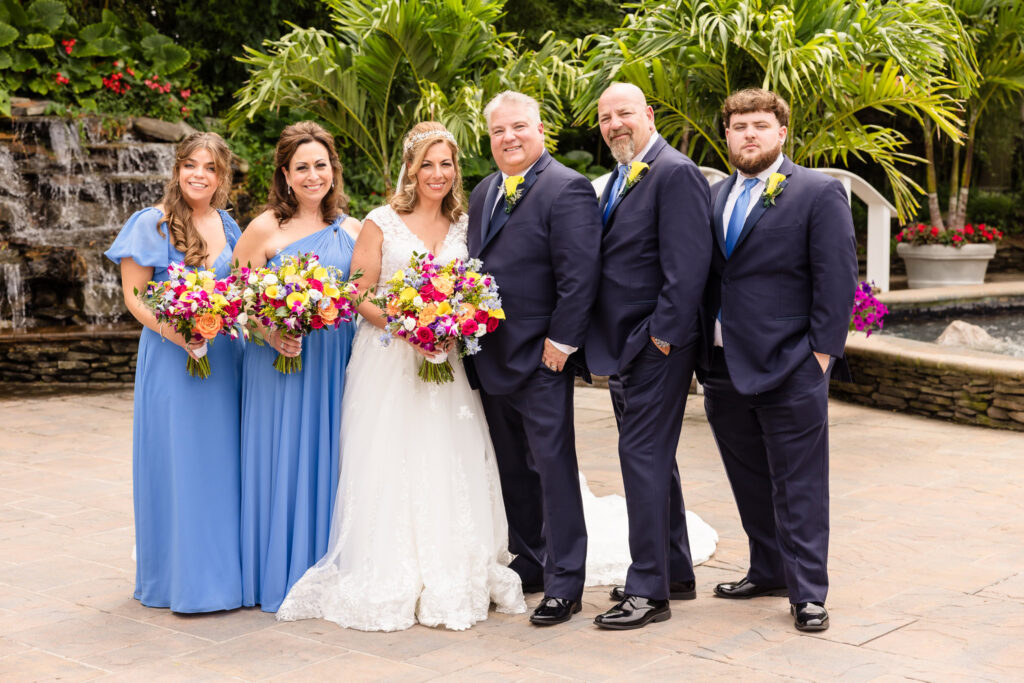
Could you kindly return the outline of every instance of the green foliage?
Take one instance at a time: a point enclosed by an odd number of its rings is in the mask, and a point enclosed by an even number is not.
[[[434,119],[446,124],[466,152],[477,152],[484,127],[481,108],[490,96],[510,87],[534,95],[541,103],[548,132],[553,136],[564,119],[559,93],[569,90],[575,74],[571,59],[571,46],[548,35],[538,49],[520,51],[511,36],[496,33],[492,23],[500,16],[504,0],[325,0],[331,9],[333,31],[297,27],[277,40],[264,42],[265,53],[249,47],[241,61],[250,68],[250,79],[236,95],[238,101],[228,116],[234,129],[260,112],[288,107],[303,110],[327,124],[359,156],[362,164],[371,166],[387,192],[398,167],[402,137],[417,120]]]
[[[191,53],[144,20],[124,21],[113,11],[103,8],[92,17],[97,21],[80,26],[61,0],[35,0],[23,8],[20,0],[0,0],[0,113],[10,115],[9,98],[12,94],[43,96],[54,101],[56,112],[84,111],[114,115],[150,115],[171,120],[186,117],[196,120],[209,111],[211,95],[217,95],[217,89],[196,89],[190,67]]]
[[[506,12],[497,23],[499,31],[515,33],[523,37],[526,44],[539,47],[545,34],[549,29],[555,31],[558,37],[568,39],[581,39],[590,34],[607,34],[622,23],[625,13],[622,3],[615,0],[566,0],[562,2],[552,2],[548,0],[518,0],[508,6]]]
[[[969,203],[970,224],[984,223],[992,227],[999,228],[1010,234],[1021,232],[1024,228],[1021,212],[1021,198],[1013,194],[993,193],[981,191],[971,192]]]
[[[623,80],[638,84],[656,110],[660,132],[674,144],[682,144],[697,160],[727,167],[728,159],[719,110],[725,96],[743,87],[763,87],[777,91],[791,104],[792,116],[785,152],[797,162],[813,166],[868,159],[884,169],[902,215],[912,214],[920,188],[902,169],[920,160],[906,151],[908,137],[892,127],[862,121],[868,112],[901,113],[915,120],[928,119],[949,135],[957,136],[957,87],[972,80],[972,55],[960,24],[948,6],[928,0],[906,0],[896,3],[879,0],[682,0],[672,3],[645,0],[626,6],[633,12],[611,36],[589,36],[586,67],[587,83],[573,102],[579,120],[593,120],[597,98],[610,81]]]

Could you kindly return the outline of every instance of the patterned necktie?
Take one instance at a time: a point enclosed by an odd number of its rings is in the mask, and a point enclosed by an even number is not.
[[[748,178],[744,180],[744,186],[734,205],[727,229],[726,234],[725,245],[726,257],[729,258],[742,231],[747,215],[747,208],[749,204],[751,189],[759,182],[759,178]]]
[[[607,223],[608,218],[615,204],[628,171],[628,167],[624,164],[617,165],[617,175],[614,181],[603,215],[603,223]]]

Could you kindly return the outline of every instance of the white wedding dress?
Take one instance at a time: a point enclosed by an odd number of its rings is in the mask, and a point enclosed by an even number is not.
[[[455,382],[430,385],[416,376],[422,357],[404,341],[394,340],[387,348],[380,343],[381,330],[361,319],[353,343],[342,404],[340,476],[327,554],[294,585],[276,615],[280,621],[320,617],[346,627],[370,631],[396,631],[418,623],[461,631],[486,618],[492,601],[501,613],[522,613],[526,608],[518,575],[508,566],[507,527],[494,453],[478,395],[470,389],[461,361],[452,358]],[[394,272],[408,265],[411,254],[428,250],[388,205],[367,215],[383,232],[382,259],[378,290]],[[436,256],[441,262],[467,257],[465,216],[450,229]]]
[[[348,367],[342,404],[340,476],[327,554],[294,585],[276,614],[281,621],[321,617],[348,628],[370,631],[396,631],[420,624],[463,630],[486,618],[491,602],[500,613],[523,613],[526,607],[518,575],[509,568],[508,534],[495,457],[479,397],[469,386],[461,361],[453,358],[454,382],[439,385],[422,382],[416,374],[422,357],[400,339],[383,347],[380,330],[360,319]],[[587,586],[623,583],[630,562],[626,505],[621,495],[595,497],[580,476],[588,534]],[[412,253],[428,250],[388,205],[367,215],[384,233],[379,288],[396,271],[407,266]],[[717,533],[691,512],[686,513],[694,564],[705,561],[715,549]],[[436,256],[442,262],[467,257],[465,216],[450,229]]]

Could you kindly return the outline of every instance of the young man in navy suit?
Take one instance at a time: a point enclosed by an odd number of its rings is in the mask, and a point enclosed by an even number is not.
[[[694,599],[696,592],[676,455],[688,392],[700,343],[699,312],[712,249],[709,187],[696,165],[657,134],[652,110],[639,87],[617,82],[604,91],[597,106],[601,134],[619,164],[599,203],[603,220],[601,282],[585,349],[589,370],[609,376],[609,386],[619,432],[619,454],[628,513],[631,562],[624,586],[615,587],[610,594],[617,604],[594,621],[600,628],[631,629],[671,618],[669,599]]]
[[[488,334],[479,353],[467,359],[467,371],[474,386],[479,388],[496,455],[509,525],[509,550],[517,556],[511,566],[522,576],[524,591],[545,593],[530,620],[541,626],[567,622],[580,609],[585,577],[587,538],[578,473],[573,424],[573,390],[575,374],[589,376],[575,349],[582,345],[597,285],[601,227],[594,190],[586,178],[556,161],[544,149],[544,131],[537,102],[524,94],[507,91],[496,96],[485,108],[492,153],[499,170],[479,183],[470,196],[468,243],[470,256],[482,259],[484,271],[495,276],[507,320],[493,333]]]
[[[716,439],[749,541],[750,567],[742,581],[718,584],[714,593],[721,598],[743,599],[764,596],[788,596],[797,630],[820,631],[829,628],[826,600],[829,523],[828,458],[828,384],[833,363],[843,355],[858,272],[853,226],[847,194],[838,180],[797,165],[782,154],[789,118],[788,104],[773,92],[750,88],[727,97],[722,112],[731,163],[738,171],[712,188],[714,250],[705,298],[705,357],[698,373],[704,384],[706,413]]]

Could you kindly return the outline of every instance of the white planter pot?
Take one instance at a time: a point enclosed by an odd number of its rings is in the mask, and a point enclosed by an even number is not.
[[[956,285],[983,284],[988,262],[996,253],[996,244],[967,244],[959,248],[945,245],[912,245],[900,243],[897,247],[897,253],[905,262],[908,278],[908,287],[912,289]]]

